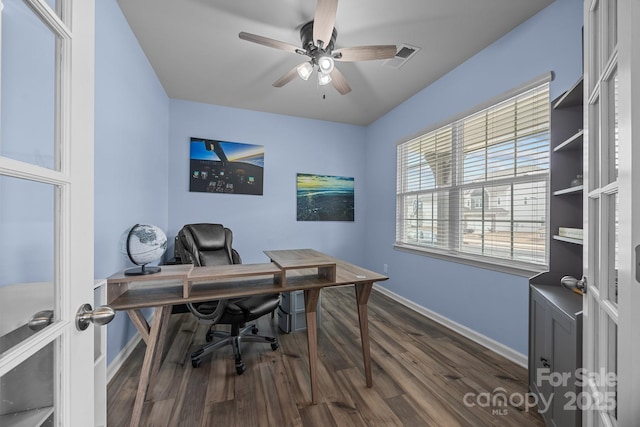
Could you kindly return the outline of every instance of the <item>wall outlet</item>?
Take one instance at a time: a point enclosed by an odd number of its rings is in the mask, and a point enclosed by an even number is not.
[[[383,264],[383,273],[386,274],[388,273],[388,264]]]

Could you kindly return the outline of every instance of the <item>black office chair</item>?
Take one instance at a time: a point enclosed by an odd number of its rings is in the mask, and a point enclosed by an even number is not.
[[[280,302],[280,294],[270,294],[234,299],[213,301],[194,304],[187,304],[188,309],[202,322],[212,323],[205,340],[210,343],[190,354],[193,368],[200,366],[203,357],[211,352],[226,345],[231,345],[234,353],[236,372],[241,375],[246,368],[242,360],[240,345],[242,341],[269,343],[274,351],[279,347],[277,338],[257,335],[259,329],[253,324],[245,324],[275,311]],[[178,233],[176,241],[176,252],[179,256],[182,263],[193,263],[194,267],[218,265],[241,264],[241,259],[237,251],[232,248],[232,231],[220,224],[201,223],[185,225]],[[212,329],[215,324],[231,325],[231,332],[216,331]],[[214,337],[220,338],[213,342]]]

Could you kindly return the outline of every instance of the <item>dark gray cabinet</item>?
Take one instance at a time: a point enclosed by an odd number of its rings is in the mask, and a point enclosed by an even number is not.
[[[551,145],[550,160],[550,230],[552,234],[549,244],[549,271],[580,278],[582,274],[582,238],[573,234],[565,235],[564,230],[583,231],[583,185],[576,182],[578,177],[583,175],[583,82],[581,78],[576,84],[551,103],[550,118],[551,125],[550,130]]]
[[[581,234],[583,221],[583,186],[579,179],[583,172],[583,82],[581,78],[576,84],[551,103],[550,199],[549,270],[530,279],[529,318],[529,390],[538,396],[539,407],[547,426],[570,427],[581,425],[582,414],[578,407],[581,389],[576,373],[582,366],[582,296],[561,286],[560,280],[564,276],[582,277],[583,249]]]
[[[530,284],[529,388],[538,398],[538,408],[548,426],[568,427],[581,426],[582,414],[577,408],[581,394],[580,379],[580,372],[582,357],[582,297],[567,289],[556,285],[542,285]]]

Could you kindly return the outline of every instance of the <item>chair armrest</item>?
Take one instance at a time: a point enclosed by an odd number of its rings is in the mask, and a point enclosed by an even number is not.
[[[234,249],[232,249],[232,260],[233,264],[242,264],[242,261],[240,256],[238,252]]]
[[[215,309],[211,312],[204,312],[199,310],[199,306],[195,306],[194,304],[190,303],[186,304],[189,310],[194,316],[200,320],[208,321],[206,322],[209,323],[215,324],[219,322],[224,313],[229,300],[223,299],[215,301],[217,303]],[[208,303],[204,303],[203,305]]]

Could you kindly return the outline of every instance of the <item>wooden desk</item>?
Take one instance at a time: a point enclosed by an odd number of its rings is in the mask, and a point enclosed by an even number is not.
[[[130,425],[138,427],[147,390],[153,388],[159,368],[172,306],[186,303],[303,290],[306,314],[311,390],[311,402],[315,404],[318,400],[317,369],[317,332],[316,315],[320,291],[325,287],[353,285],[355,289],[366,383],[367,387],[372,386],[367,304],[374,283],[388,279],[388,277],[310,249],[265,251],[272,260],[272,264],[254,264],[208,267],[193,267],[189,265],[177,265],[163,266],[160,273],[144,276],[127,276],[122,272],[116,273],[107,279],[108,304],[115,310],[126,310],[147,346],[144,358]],[[139,310],[143,308],[156,308],[153,324],[149,325]]]

